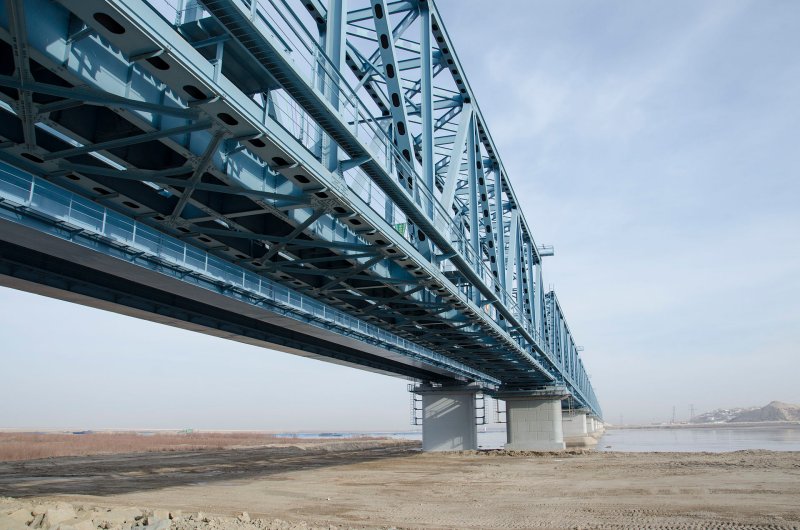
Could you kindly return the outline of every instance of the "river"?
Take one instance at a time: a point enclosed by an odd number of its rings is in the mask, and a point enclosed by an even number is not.
[[[647,452],[659,451],[680,452],[725,452],[743,450],[760,449],[778,451],[800,451],[800,425],[770,426],[727,426],[695,428],[691,427],[661,428],[628,428],[607,430],[598,442],[596,449],[602,451]],[[421,440],[421,431],[410,432],[381,432],[359,433],[347,432],[325,433],[286,433],[281,436],[289,437],[313,438],[330,436],[341,437],[384,436],[396,438]],[[493,449],[502,448],[506,440],[505,430],[494,429],[478,432],[478,444],[481,449]]]

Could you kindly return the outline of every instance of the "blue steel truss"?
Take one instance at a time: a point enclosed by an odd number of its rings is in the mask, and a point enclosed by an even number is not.
[[[477,381],[491,392],[523,392],[564,385],[575,403],[601,416],[600,408],[555,294],[544,290],[541,259],[551,251],[537,246],[436,6],[431,1],[257,0],[6,0],[0,8],[0,156],[7,175],[33,174],[75,204],[93,204],[190,253],[199,253],[251,281],[278,286],[371,329],[405,343],[408,351],[448,365],[461,379]],[[20,216],[40,203],[6,198]]]

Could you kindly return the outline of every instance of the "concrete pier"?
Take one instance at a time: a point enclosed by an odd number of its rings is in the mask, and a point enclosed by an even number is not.
[[[589,429],[593,426],[592,418],[587,417],[587,414],[583,411],[573,411],[569,413],[562,413],[562,421],[564,441],[567,447],[574,448],[584,448],[593,446],[598,442],[595,438],[591,436]]]
[[[475,399],[477,389],[468,386],[462,387],[436,387],[420,386],[414,391],[422,396],[423,420],[422,424],[423,440],[423,451],[442,451],[477,450],[477,433]]]
[[[539,395],[525,396],[515,395],[513,396],[497,396],[506,401],[507,431],[507,442],[505,448],[511,450],[532,450],[537,451],[562,450],[566,448],[563,434],[561,402],[564,396],[560,395]]]
[[[587,428],[588,434],[596,439],[598,439],[603,435],[604,431],[604,425],[601,420],[593,416],[589,415],[587,418]]]

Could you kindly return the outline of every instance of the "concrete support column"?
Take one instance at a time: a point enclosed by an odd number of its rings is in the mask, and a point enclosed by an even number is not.
[[[598,441],[590,435],[589,427],[593,424],[592,418],[588,417],[585,412],[575,411],[573,413],[563,414],[562,420],[564,440],[567,447],[584,448],[594,446]]]
[[[535,450],[545,451],[566,449],[563,434],[561,401],[564,396],[516,396],[498,396],[506,401],[507,433],[507,442],[505,448],[511,450]]]
[[[597,418],[591,416],[587,418],[591,423],[592,428],[589,434],[595,438],[600,438],[604,432],[604,426],[601,420]]]
[[[477,389],[473,387],[432,387],[422,386],[415,389],[416,393],[421,395],[423,412],[422,430],[423,434],[423,451],[444,451],[477,450],[477,433],[475,399]]]
[[[587,418],[585,413],[573,413],[571,414],[562,414],[562,419],[563,433],[565,438],[572,437],[585,436],[588,434],[587,427]],[[589,423],[591,423],[591,419],[589,419]]]

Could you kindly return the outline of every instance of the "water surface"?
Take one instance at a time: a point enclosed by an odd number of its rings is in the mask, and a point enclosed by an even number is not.
[[[760,449],[779,451],[800,451],[800,425],[781,426],[733,427],[728,426],[695,428],[691,427],[669,428],[609,429],[600,439],[595,449],[602,451],[646,452],[725,452],[741,450]],[[406,432],[381,432],[359,433],[348,432],[324,433],[286,433],[281,436],[307,438],[330,437],[349,437],[377,436],[403,439],[422,440],[421,431],[408,431]],[[495,449],[502,448],[507,440],[505,430],[497,430],[478,431],[478,446],[483,449]]]
[[[633,429],[611,429],[605,432],[596,448],[602,451],[624,451],[639,452],[662,451],[689,452],[725,452],[741,450],[760,449],[779,451],[800,451],[800,425],[786,426],[740,427],[725,426],[698,428],[655,428]]]

